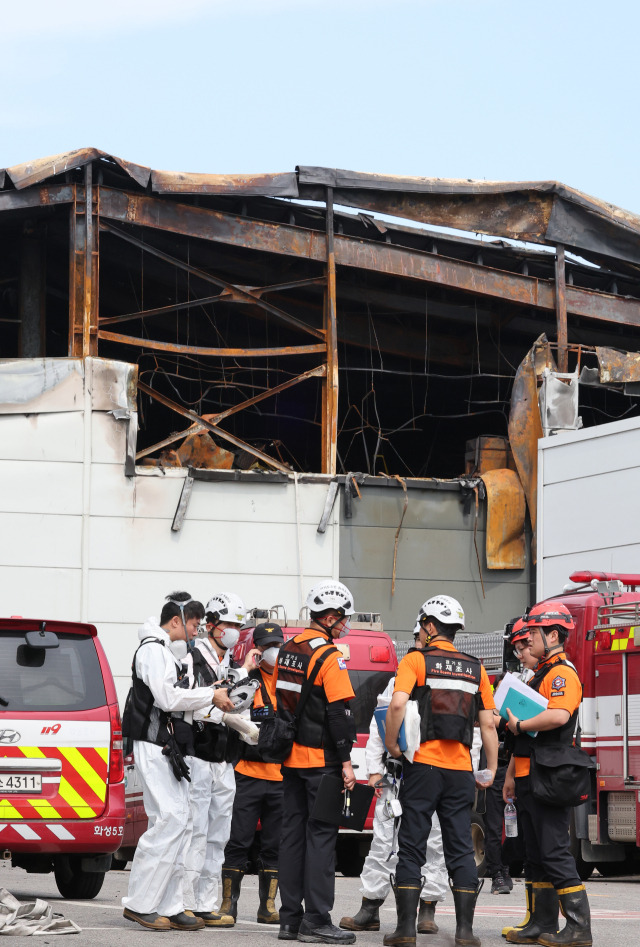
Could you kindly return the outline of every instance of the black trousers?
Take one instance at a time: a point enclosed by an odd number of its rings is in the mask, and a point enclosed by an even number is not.
[[[261,821],[260,848],[260,860],[263,868],[276,868],[278,864],[278,855],[282,822],[283,790],[282,782],[252,777],[236,772],[235,777],[236,785],[230,834],[229,840],[225,848],[224,866],[245,870],[249,852],[253,842],[258,822]]]
[[[396,871],[396,884],[421,887],[421,870],[434,811],[438,815],[442,833],[444,856],[449,875],[456,887],[476,887],[479,881],[474,857],[471,832],[471,812],[475,797],[475,782],[472,773],[445,769],[426,764],[405,762],[399,798],[403,809],[398,838],[399,859]]]
[[[529,776],[516,778],[516,804],[519,815],[519,823],[523,832],[526,854],[526,859],[531,880],[535,882],[550,882],[557,888],[571,887],[582,884],[576,869],[575,861],[570,851],[570,838],[569,834],[570,812],[569,807],[551,807],[538,802],[531,794]]]
[[[319,768],[299,769],[283,767],[284,783],[283,818],[279,860],[279,874],[281,902],[279,923],[297,928],[303,918],[313,926],[319,926],[331,922],[330,913],[334,903],[335,887],[335,852],[339,826],[315,820],[309,817],[323,775],[327,773],[340,776],[340,765]]]
[[[502,840],[504,809],[504,804],[502,793],[507,768],[506,764],[498,766],[494,782],[486,791],[485,813],[484,817],[485,833],[486,876],[493,878],[499,872],[504,871],[508,866],[503,862],[502,853]]]

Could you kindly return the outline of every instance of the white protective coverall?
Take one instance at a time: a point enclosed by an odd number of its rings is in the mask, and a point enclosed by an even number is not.
[[[231,823],[236,786],[233,764],[225,762],[213,763],[189,756],[188,763],[191,769],[191,779],[189,807],[191,838],[186,856],[184,896],[186,909],[193,911],[215,911],[219,907],[218,896],[225,847],[230,835]],[[227,650],[221,660],[214,648],[205,637],[195,640],[195,645],[201,652],[218,680],[224,680],[227,676],[232,654]],[[207,719],[214,723],[223,723],[223,712],[214,707]],[[204,719],[206,715],[197,713],[195,718]]]
[[[128,893],[121,901],[124,907],[141,914],[156,913],[162,916],[173,916],[184,911],[183,893],[184,861],[189,839],[188,823],[189,807],[189,783],[174,776],[168,758],[162,755],[162,747],[143,741],[133,742],[136,765],[143,788],[143,801],[148,820],[148,828],[138,842],[129,878]],[[138,632],[139,640],[150,637],[159,639],[165,646],[150,642],[140,648],[135,659],[137,676],[151,689],[156,707],[168,712],[206,710],[212,706],[212,688],[200,687],[189,690],[175,687],[182,664],[171,652],[169,635],[159,626],[157,618],[149,618]]]
[[[392,797],[392,790],[384,789],[381,798],[377,800],[374,814],[372,843],[361,873],[361,892],[366,899],[386,899],[391,888],[390,875],[394,873],[398,860],[398,853],[391,855],[395,820],[382,818],[385,801]],[[426,860],[421,872],[423,879],[421,899],[428,901],[443,901],[448,887],[448,876],[444,859],[441,828],[437,815],[434,813],[426,851]],[[371,721],[369,738],[366,748],[366,763],[368,775],[386,772],[382,761],[385,749],[375,718]],[[394,690],[395,678],[391,678],[385,690],[377,699],[377,706],[389,706]]]

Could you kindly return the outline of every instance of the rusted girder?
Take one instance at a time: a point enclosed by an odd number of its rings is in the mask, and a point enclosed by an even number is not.
[[[324,303],[324,327],[326,343],[327,372],[323,386],[322,447],[322,472],[332,476],[336,474],[337,451],[338,404],[339,382],[337,340],[336,264],[335,259],[333,196],[331,187],[326,190],[326,268],[327,284]]]
[[[285,473],[290,473],[290,468],[244,441],[225,431],[205,420],[195,412],[185,408],[141,382],[138,382],[138,390],[158,401],[168,408],[200,425],[204,428],[237,447],[246,451],[268,465]]]
[[[324,264],[326,260],[326,235],[322,232],[286,224],[252,220],[207,209],[181,205],[147,196],[101,188],[100,207],[102,217],[216,242],[272,253],[283,254]],[[551,311],[555,310],[555,281],[490,268],[482,265],[444,257],[424,251],[335,234],[335,265],[351,267],[433,283],[478,295],[498,298],[512,303]],[[566,286],[567,312],[588,318],[621,324],[640,326],[640,300],[591,291],[575,286]]]
[[[558,356],[558,368],[561,373],[566,373],[568,369],[568,352],[567,345],[568,341],[567,322],[565,255],[564,245],[558,244],[555,263],[556,309]]]
[[[241,411],[259,402],[274,396],[291,387],[305,380],[315,377],[324,377],[326,373],[326,366],[322,364],[275,387],[264,391],[250,399],[216,414],[207,414],[202,416],[203,420],[207,421],[211,424],[216,425],[225,418]],[[189,435],[199,433],[206,429],[200,424],[194,424],[187,430],[173,434],[154,445],[146,448],[136,454],[137,460],[157,450],[165,447]]]
[[[69,305],[69,347],[68,352],[70,357],[84,357],[97,355],[97,341],[96,328],[98,308],[99,274],[98,234],[97,217],[94,208],[94,190],[92,176],[92,163],[87,163],[84,170],[85,179],[84,186],[74,186],[73,191],[73,201],[70,211]]]
[[[0,193],[0,212],[50,206],[71,203],[74,199],[75,187],[71,185],[51,185],[49,186],[33,187],[24,192],[8,191]]]
[[[271,314],[293,326],[319,338],[324,338],[324,332],[309,325],[263,300],[253,296],[249,293],[220,278],[147,244],[130,234],[101,221],[100,227],[127,242],[150,254],[199,278],[219,286],[234,296],[264,309]]]
[[[144,348],[181,354],[190,354],[221,357],[261,357],[316,354],[325,352],[325,346],[321,344],[264,348],[212,348],[157,341],[99,330],[97,334],[99,339]]]

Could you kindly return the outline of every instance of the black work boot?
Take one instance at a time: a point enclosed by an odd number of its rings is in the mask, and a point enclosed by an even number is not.
[[[466,888],[451,886],[454,902],[456,918],[456,929],[454,942],[457,947],[481,947],[481,941],[473,933],[473,923],[475,907],[481,884],[479,884],[474,888]]]
[[[222,901],[219,914],[231,916],[235,921],[237,917],[237,904],[240,894],[242,880],[244,875],[244,870],[240,869],[223,866],[221,874],[222,880]]]
[[[363,897],[361,906],[357,914],[352,917],[346,916],[341,919],[339,923],[340,928],[352,931],[378,931],[380,927],[379,908],[384,904],[384,899],[370,899]]]
[[[540,935],[544,933],[555,932],[558,926],[559,903],[558,894],[554,886],[547,882],[532,882],[531,915],[528,923],[524,927],[512,929],[506,933],[506,942],[520,944],[536,944]]]
[[[509,925],[504,927],[501,932],[503,937],[506,937],[509,931],[516,930],[520,930],[528,924],[531,916],[532,896],[532,882],[525,879],[525,917],[522,922],[516,925]]]
[[[538,943],[551,947],[591,947],[593,942],[590,921],[590,911],[588,899],[584,885],[557,890],[562,912],[566,919],[566,926],[559,932],[543,932],[538,939]]]
[[[416,920],[421,888],[420,886],[396,886],[394,888],[397,913],[397,924],[396,929],[392,934],[384,935],[383,944],[387,947],[401,947],[401,945],[416,945]]]
[[[429,934],[433,934],[437,933],[439,929],[434,919],[437,901],[427,901],[420,898],[419,907],[417,929],[417,933]]]
[[[275,906],[275,899],[278,889],[278,870],[273,868],[264,868],[259,871],[259,905],[257,915],[257,922],[265,924],[279,924],[279,914]]]

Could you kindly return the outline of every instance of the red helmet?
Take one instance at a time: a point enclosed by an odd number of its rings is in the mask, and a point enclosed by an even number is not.
[[[533,605],[528,611],[523,620],[525,629],[531,629],[537,627],[556,627],[566,637],[575,627],[573,617],[565,604],[557,600],[550,600]]]
[[[525,619],[521,617],[516,620],[511,631],[509,639],[509,644],[514,645],[517,641],[529,639],[529,631],[525,624]]]

